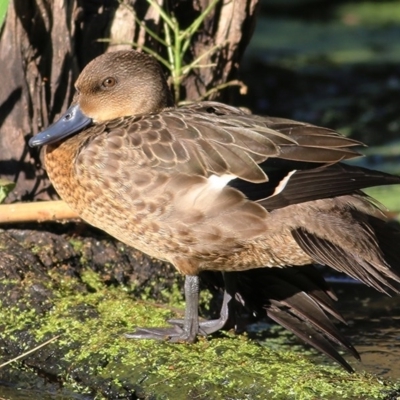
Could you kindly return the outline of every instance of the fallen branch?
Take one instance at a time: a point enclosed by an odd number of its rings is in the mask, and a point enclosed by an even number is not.
[[[5,223],[37,222],[74,219],[80,217],[72,210],[69,207],[64,201],[43,201],[41,202],[6,204],[0,205],[0,224]]]

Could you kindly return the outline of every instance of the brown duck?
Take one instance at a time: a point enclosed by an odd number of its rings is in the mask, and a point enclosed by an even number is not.
[[[270,302],[266,312],[304,338],[310,335],[305,327],[311,325],[316,338],[322,332],[330,339],[344,345],[357,356],[356,352],[337,331],[326,316],[324,310],[340,319],[331,306],[329,291],[318,273],[298,267],[316,263],[325,264],[349,275],[381,291],[385,291],[400,280],[399,232],[390,230],[380,209],[360,189],[372,186],[400,183],[400,177],[347,165],[340,162],[360,155],[355,149],[360,143],[328,129],[286,119],[256,116],[218,102],[202,102],[175,108],[161,68],[151,56],[134,51],[120,51],[102,55],[87,65],[76,82],[76,93],[72,105],[56,123],[30,140],[30,146],[45,146],[45,161],[48,174],[59,195],[86,221],[128,244],[154,257],[170,262],[185,276],[186,310],[184,320],[171,321],[170,328],[142,328],[128,336],[138,338],[167,339],[174,342],[193,342],[198,334],[206,335],[234,323],[234,303],[238,298],[243,303],[258,296],[247,289],[252,286]],[[220,319],[198,322],[199,274],[203,271],[220,271],[224,274],[225,294]],[[350,369],[344,360],[324,342],[312,343]],[[300,322],[300,329],[286,319],[290,312],[277,315],[284,304]],[[274,296],[265,293],[261,281],[274,292],[273,282],[278,282],[281,289]],[[290,296],[301,293],[306,302],[296,304]],[[264,268],[263,280],[247,270]],[[248,296],[237,296],[242,292]]]

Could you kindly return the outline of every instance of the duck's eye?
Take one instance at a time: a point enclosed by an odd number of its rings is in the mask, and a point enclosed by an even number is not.
[[[116,79],[112,77],[110,77],[106,78],[102,83],[102,86],[106,88],[110,88],[114,86],[115,86],[116,82]]]

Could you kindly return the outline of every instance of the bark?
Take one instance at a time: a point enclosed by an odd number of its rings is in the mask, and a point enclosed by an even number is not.
[[[73,84],[79,72],[89,61],[103,52],[132,47],[132,42],[155,49],[158,53],[166,55],[166,50],[145,32],[144,28],[135,23],[133,9],[138,18],[162,37],[163,23],[156,9],[143,0],[52,0],[10,0],[8,13],[0,37],[0,61],[3,79],[0,91],[0,176],[18,183],[6,202],[21,200],[56,198],[43,169],[39,152],[26,146],[29,138],[51,123],[70,103],[73,93]],[[182,82],[182,98],[196,100],[209,90],[235,77],[242,56],[253,30],[259,0],[221,0],[207,17],[194,37],[185,59],[187,63],[208,51],[202,62],[211,66],[194,70]],[[175,0],[159,0],[160,5],[174,14],[182,28],[188,26],[209,4],[210,0],[197,0],[182,2]],[[108,37],[113,44],[98,41]]]

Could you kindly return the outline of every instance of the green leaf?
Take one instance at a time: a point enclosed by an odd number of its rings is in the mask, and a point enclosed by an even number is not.
[[[0,203],[2,203],[8,195],[14,188],[15,187],[15,183],[4,179],[0,179]]]

